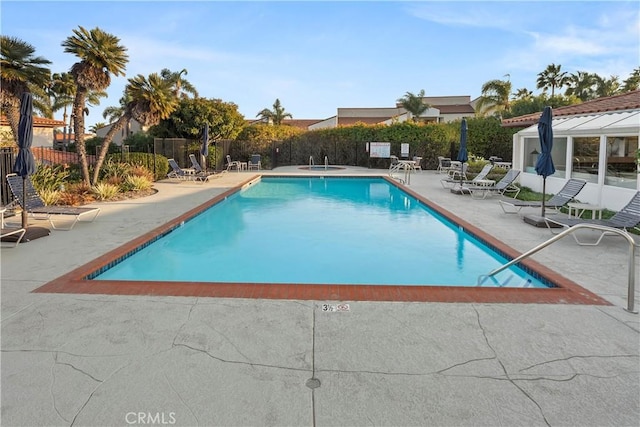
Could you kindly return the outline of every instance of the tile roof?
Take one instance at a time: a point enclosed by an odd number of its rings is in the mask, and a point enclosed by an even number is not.
[[[46,147],[33,147],[31,150],[36,160],[45,164],[75,164],[79,163],[79,154],[74,152],[65,152],[56,150]],[[97,156],[88,154],[86,156],[89,163],[93,164]]]
[[[43,127],[54,128],[64,126],[65,122],[58,120],[41,117],[35,116],[33,118],[33,123],[34,127]],[[0,126],[9,126],[9,121],[5,115],[0,115]]]
[[[637,90],[613,96],[600,98],[584,102],[579,104],[561,107],[553,109],[553,117],[582,115],[615,111],[640,109],[640,90]],[[502,127],[526,127],[537,123],[542,112],[539,112],[502,120]]]

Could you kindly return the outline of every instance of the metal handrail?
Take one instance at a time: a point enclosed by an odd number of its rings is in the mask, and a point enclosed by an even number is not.
[[[585,223],[583,224],[577,224],[558,234],[552,238],[535,247],[509,262],[485,275],[478,276],[478,285],[483,277],[490,277],[529,257],[553,243],[576,231],[576,230],[585,228],[599,230],[604,233],[612,233],[617,234],[625,238],[629,243],[628,287],[627,304],[626,311],[633,313],[639,313],[634,309],[635,289],[635,250],[636,246],[640,246],[635,241],[627,232],[620,229],[594,224]]]

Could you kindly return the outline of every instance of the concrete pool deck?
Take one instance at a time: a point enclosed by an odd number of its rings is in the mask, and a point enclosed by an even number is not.
[[[35,289],[182,214],[254,175],[255,171],[226,174],[207,183],[156,182],[157,194],[142,199],[94,204],[103,210],[94,223],[79,223],[70,231],[53,231],[50,236],[1,250],[1,425],[65,425],[252,425],[322,426],[381,425],[637,425],[640,418],[640,315],[626,312],[628,244],[618,237],[606,237],[598,247],[580,247],[569,236],[538,253],[533,258],[610,302],[610,306],[596,305],[318,301],[32,293]],[[413,174],[408,187],[523,253],[551,237],[549,231],[526,225],[518,215],[505,215],[495,199],[476,200],[444,190],[435,171]],[[328,174],[367,174],[385,172],[351,167]],[[349,303],[349,311],[323,311],[323,304]],[[293,167],[263,173],[318,174]],[[640,292],[635,292],[636,308],[640,302]]]

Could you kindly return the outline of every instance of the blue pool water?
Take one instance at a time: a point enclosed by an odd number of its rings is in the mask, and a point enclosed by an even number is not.
[[[191,219],[156,241],[148,245],[97,276],[97,280],[176,281],[257,283],[282,283],[476,286],[478,277],[505,263],[506,259],[395,186],[380,178],[306,177],[302,178],[264,177],[259,181],[243,189]],[[482,286],[533,287],[549,287],[519,268],[511,268]]]

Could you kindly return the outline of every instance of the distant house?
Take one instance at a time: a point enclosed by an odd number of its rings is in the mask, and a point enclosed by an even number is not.
[[[65,125],[64,121],[35,116],[33,118],[33,140],[32,147],[53,147],[54,133],[57,128]],[[13,139],[13,136],[9,122],[5,115],[0,115],[0,132],[3,140],[7,139],[9,140]]]
[[[130,136],[141,131],[147,131],[148,127],[141,125],[137,120],[131,119],[129,123],[128,127],[126,126],[114,135],[112,142],[114,144],[121,146],[124,140]],[[111,129],[115,123],[115,122],[104,126],[96,130],[96,137],[104,138]]]
[[[636,158],[639,147],[638,140],[640,133],[640,90],[603,98],[554,109],[552,126],[554,135],[552,155],[556,172],[547,179],[546,189],[550,193],[555,193],[569,178],[578,178],[586,180],[587,184],[578,197],[580,201],[598,205],[617,211],[625,205],[636,191],[640,190],[640,183]],[[541,112],[503,120],[502,125],[506,127],[527,127],[514,135],[513,142],[513,167],[523,172],[520,176],[520,183],[537,191],[542,190],[542,181],[534,169],[540,147],[537,125]]]
[[[414,119],[411,114],[397,103],[395,107],[369,108],[338,108],[336,115],[309,126],[309,130],[315,130],[325,128],[332,128],[340,126],[348,126],[356,123],[373,124],[390,124]],[[470,96],[443,96],[441,97],[423,97],[423,102],[431,107],[418,117],[420,121],[437,123],[450,122],[474,115],[475,111]]]

